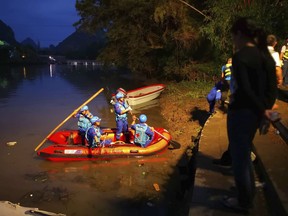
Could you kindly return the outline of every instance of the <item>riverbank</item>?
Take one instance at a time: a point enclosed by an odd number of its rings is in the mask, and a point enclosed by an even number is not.
[[[193,83],[184,82],[182,83],[166,83],[166,89],[161,95],[160,99],[161,113],[166,122],[167,128],[172,136],[172,140],[177,142],[177,143],[181,144],[181,148],[175,151],[176,160],[181,158],[187,149],[193,148],[194,143],[192,139],[198,137],[205,123],[209,116],[208,111],[209,107],[206,99],[206,95],[210,90],[213,84],[209,83]]]
[[[170,182],[178,182],[170,185],[180,185],[180,189],[173,188],[169,188],[168,191],[170,190],[177,194],[177,199],[172,199],[169,195],[165,197],[168,202],[174,201],[173,207],[170,209],[171,215],[188,215],[189,207],[192,198],[195,170],[195,158],[197,150],[199,137],[201,134],[202,129],[206,121],[209,117],[208,110],[209,106],[206,97],[207,91],[208,93],[213,84],[209,83],[185,83],[166,83],[166,89],[161,95],[160,100],[161,114],[166,122],[165,124],[172,137],[172,144],[176,143],[180,144],[180,148],[171,151],[170,166],[174,168],[172,173],[168,174],[170,177]]]

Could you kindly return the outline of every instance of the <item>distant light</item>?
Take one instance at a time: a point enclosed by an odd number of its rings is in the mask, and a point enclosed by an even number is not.
[[[55,59],[51,56],[49,56],[49,59],[53,61],[56,61],[56,59]]]

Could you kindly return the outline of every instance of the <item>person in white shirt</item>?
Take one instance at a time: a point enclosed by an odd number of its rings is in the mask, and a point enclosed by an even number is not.
[[[276,71],[277,85],[279,86],[283,84],[283,78],[281,66],[280,56],[278,52],[276,50],[275,52],[275,47],[277,44],[277,39],[275,35],[268,35],[267,37],[267,41],[268,49],[274,60],[276,65]]]

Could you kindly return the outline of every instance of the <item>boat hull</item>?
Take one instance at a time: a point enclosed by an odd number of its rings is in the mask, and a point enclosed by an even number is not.
[[[134,106],[153,100],[158,97],[165,88],[165,85],[163,84],[153,84],[155,85],[151,85],[139,88],[125,92],[127,93],[127,97],[126,99],[129,104],[129,105]],[[115,95],[112,95],[112,100],[115,104],[115,98],[114,100]]]
[[[90,148],[86,146],[81,145],[81,139],[77,131],[68,131],[58,132],[54,134],[47,139],[54,142],[55,144],[49,146],[37,152],[39,156],[51,161],[73,161],[94,160],[114,158],[125,157],[129,157],[146,156],[156,154],[165,150],[168,146],[171,139],[170,133],[166,130],[162,128],[156,128],[157,132],[154,137],[153,141],[145,148],[123,141],[127,138],[123,135],[121,137],[122,142],[118,142],[105,147]],[[110,139],[115,143],[115,129],[103,129],[104,133],[104,139]]]

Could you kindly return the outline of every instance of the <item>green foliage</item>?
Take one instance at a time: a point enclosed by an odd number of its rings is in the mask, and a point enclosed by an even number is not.
[[[115,65],[119,67],[126,67],[133,72],[142,74],[149,77],[161,77],[165,79],[188,80],[213,80],[216,76],[220,76],[220,71],[218,74],[219,65],[225,63],[227,58],[232,56],[233,50],[230,32],[230,28],[236,16],[251,16],[259,22],[263,24],[269,33],[272,33],[281,38],[288,35],[285,28],[288,26],[287,0],[265,0],[261,1],[251,0],[209,0],[197,3],[197,7],[203,9],[205,16],[198,11],[187,5],[195,3],[191,0],[182,1],[177,0],[77,0],[76,7],[81,18],[74,26],[84,29],[93,33],[100,29],[107,30],[107,42],[105,47],[98,56],[98,59],[105,63]],[[201,68],[201,64],[208,61],[213,61],[213,67]],[[208,67],[206,63],[204,67]]]
[[[219,57],[219,60],[225,62],[226,59],[232,55],[232,49],[233,51],[230,29],[235,18],[241,16],[246,16],[251,17],[263,27],[270,34],[274,34],[279,37],[284,37],[285,33],[288,20],[288,5],[287,1],[283,0],[264,0],[260,1],[252,0],[220,0],[216,1],[212,0],[208,0],[206,3],[207,7],[205,13],[209,14],[209,18],[206,20],[206,24],[202,26],[201,31],[204,37],[207,37],[213,46],[215,50],[214,55]]]
[[[186,80],[187,81],[214,81],[220,78],[221,72],[221,65],[220,65],[213,61],[206,62],[189,61],[185,62],[185,65],[180,66],[177,68],[175,68],[175,62],[169,61],[164,68],[164,70],[165,76],[171,79],[178,81]]]
[[[168,89],[169,94],[173,94],[175,97],[179,99],[179,101],[188,96],[188,97],[197,98],[202,98],[207,96],[207,94],[215,84],[214,82],[210,81],[200,81],[202,82],[196,81],[182,81],[178,83],[168,83],[170,84],[165,87]],[[185,94],[182,93],[185,92]]]
[[[181,68],[189,58],[193,52],[192,47],[197,48],[198,32],[199,25],[195,18],[189,16],[190,9],[180,2],[163,0],[113,0],[115,1],[104,0],[97,4],[91,0],[84,0],[76,2],[76,7],[81,17],[80,21],[76,24],[79,28],[83,28],[93,32],[100,28],[107,29],[107,45],[98,57],[102,61],[109,64],[113,63],[121,67],[125,66],[134,72],[140,72],[147,76],[160,76],[173,75],[175,68]],[[165,67],[170,69],[164,71]]]

